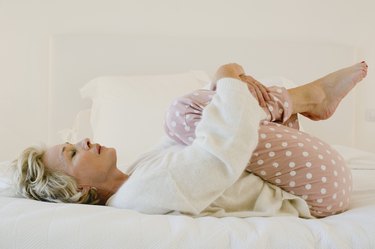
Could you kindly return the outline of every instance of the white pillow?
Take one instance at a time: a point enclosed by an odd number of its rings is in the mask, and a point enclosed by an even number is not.
[[[16,197],[16,190],[14,185],[13,184],[13,176],[14,170],[10,167],[11,165],[11,161],[3,161],[5,162],[0,162],[0,196],[12,197]]]
[[[62,141],[64,141],[72,143],[76,143],[81,140],[85,138],[92,138],[93,136],[92,129],[90,124],[91,108],[89,109],[85,109],[78,112],[75,119],[72,127],[61,130],[58,133]]]
[[[164,134],[163,126],[165,113],[174,98],[181,96],[193,90],[201,88],[209,83],[210,80],[207,74],[201,71],[193,71],[187,73],[164,75],[119,76],[115,77],[102,77],[92,80],[81,89],[81,97],[92,99],[91,120],[91,124],[93,135],[93,141],[103,145],[116,148],[119,167],[126,171],[126,167],[139,155],[157,143]]]

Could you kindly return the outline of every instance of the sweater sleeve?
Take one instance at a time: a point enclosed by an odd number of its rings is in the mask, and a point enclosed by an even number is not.
[[[238,179],[246,167],[253,151],[257,145],[258,139],[258,130],[259,122],[264,116],[257,102],[248,90],[245,84],[238,80],[230,78],[224,78],[219,81],[217,85],[217,92],[209,105],[207,105],[203,112],[201,121],[196,128],[196,138],[192,144],[177,152],[170,152],[168,156],[168,171],[173,179],[178,190],[190,204],[191,210],[184,210],[194,214],[198,214],[217,198]]]

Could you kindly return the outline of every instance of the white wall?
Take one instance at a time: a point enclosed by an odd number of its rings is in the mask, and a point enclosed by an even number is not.
[[[366,59],[370,65],[369,77],[358,88],[356,93],[357,123],[353,145],[369,150],[375,151],[375,124],[364,120],[364,109],[375,108],[375,100],[372,96],[375,91],[374,77],[371,70],[375,65],[375,31],[373,27],[375,20],[373,13],[375,5],[372,0],[325,1],[321,0],[311,1],[302,0],[268,1],[257,1],[241,0],[229,1],[209,0],[205,1],[199,0],[180,1],[176,0],[122,0],[67,0],[63,1],[39,0],[0,0],[0,145],[0,161],[12,158],[27,145],[47,141],[47,100],[49,76],[49,39],[51,35],[70,33],[106,33],[174,35],[219,35],[293,39],[300,40],[320,40],[336,42],[351,45],[360,46],[357,56]]]

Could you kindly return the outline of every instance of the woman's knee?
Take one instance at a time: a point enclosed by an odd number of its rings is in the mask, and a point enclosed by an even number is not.
[[[322,141],[305,133],[277,124],[271,123],[268,125],[262,125],[260,129],[260,133],[258,145],[252,157],[247,169],[260,177],[264,180],[279,187],[288,192],[301,197],[307,202],[313,215],[317,217],[323,217],[344,211],[348,208],[352,186],[351,172],[340,155],[330,146]]]
[[[164,126],[166,132],[169,137],[179,143],[186,145],[190,145],[194,141],[195,137],[195,129],[197,125],[201,119],[202,112],[205,107],[211,100],[215,92],[208,90],[200,89],[181,97],[175,99],[169,107],[166,114]]]

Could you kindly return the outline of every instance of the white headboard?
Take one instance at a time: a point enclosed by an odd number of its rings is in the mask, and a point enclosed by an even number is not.
[[[81,99],[79,93],[79,89],[90,80],[98,76],[109,75],[140,74],[175,73],[191,70],[204,70],[212,74],[219,65],[231,62],[236,62],[244,66],[246,72],[257,78],[272,76],[283,76],[300,84],[306,83],[332,71],[351,64],[355,62],[355,48],[340,44],[317,42],[289,41],[283,40],[263,40],[241,37],[172,37],[164,36],[154,37],[119,35],[58,35],[51,37],[50,77],[48,131],[49,139],[48,143],[62,142],[57,132],[72,125],[77,112],[82,109],[89,107],[90,103]],[[320,136],[328,142],[351,145],[353,136],[354,123],[353,124],[355,94],[351,94],[341,106],[334,118],[319,125],[304,122],[304,126],[308,131]],[[330,130],[333,126],[342,122],[346,125],[336,126],[334,135]]]

